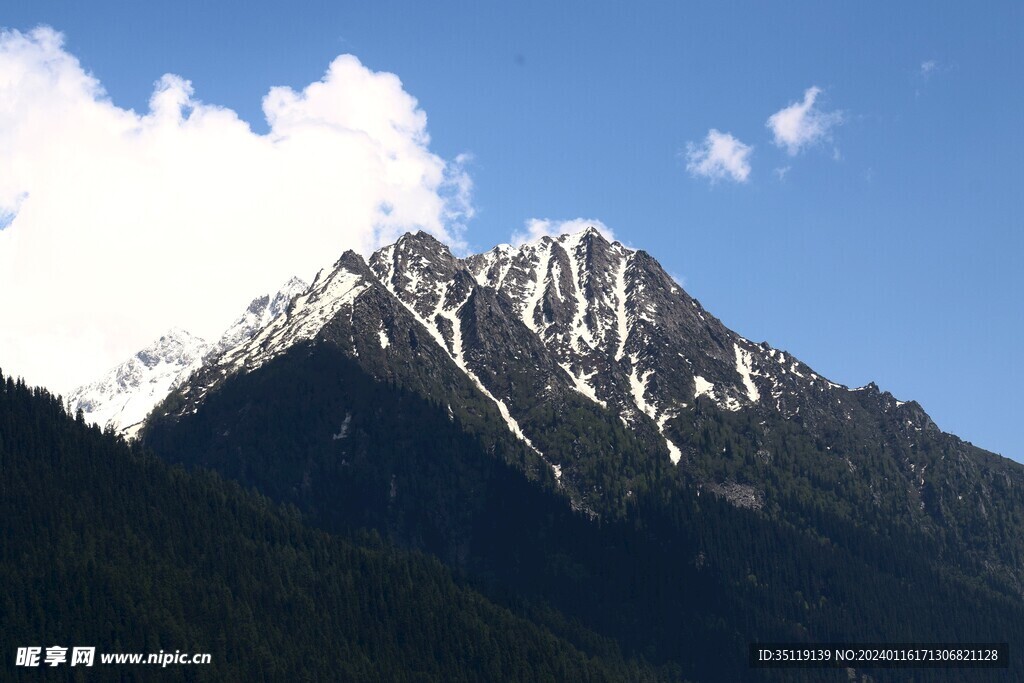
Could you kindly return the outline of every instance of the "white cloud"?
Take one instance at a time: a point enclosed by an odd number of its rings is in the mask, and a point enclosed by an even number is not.
[[[512,245],[517,246],[540,239],[545,236],[556,237],[563,234],[571,234],[579,232],[589,227],[595,228],[609,241],[615,241],[614,232],[600,220],[579,218],[563,221],[533,218],[526,221],[523,230],[514,232],[511,237]]]
[[[111,102],[100,83],[63,48],[62,36],[48,27],[27,32],[0,32],[0,321],[0,368],[61,392],[98,375],[175,324],[207,338],[216,335],[256,295],[297,274],[308,278],[351,248],[364,254],[410,229],[423,229],[460,248],[464,221],[472,217],[471,182],[462,156],[449,163],[430,151],[424,113],[395,75],[371,71],[349,54],[333,60],[322,79],[300,90],[272,87],[262,102],[270,132],[256,135],[233,111],[200,101],[188,80],[167,74],[157,82],[146,114],[123,109]]]
[[[924,80],[928,80],[938,67],[936,60],[926,60],[921,63],[919,69],[919,74]]]
[[[839,111],[825,112],[815,107],[815,103],[822,90],[815,85],[805,91],[802,102],[793,103],[770,116],[766,125],[772,131],[774,144],[787,150],[790,155],[795,155],[803,149],[829,139],[831,129],[843,122],[843,114]]]
[[[687,170],[691,176],[708,178],[713,182],[728,178],[737,182],[744,182],[748,180],[751,169],[749,160],[754,147],[743,143],[729,133],[722,133],[715,129],[710,129],[703,143],[699,146],[692,143],[687,143]]]

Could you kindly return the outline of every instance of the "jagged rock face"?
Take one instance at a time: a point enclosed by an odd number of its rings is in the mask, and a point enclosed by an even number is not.
[[[681,448],[674,441],[671,423],[699,397],[705,397],[726,411],[767,405],[787,418],[799,412],[806,396],[841,388],[820,377],[783,352],[752,343],[726,328],[680,288],[649,254],[607,241],[597,230],[589,229],[577,234],[544,239],[515,248],[504,245],[465,261],[478,282],[507,294],[524,323],[554,355],[580,393],[613,410],[632,427],[652,420],[663,437],[674,460],[681,458]]]
[[[369,266],[376,277],[387,289],[398,296],[401,301],[412,308],[418,316],[424,319],[431,319],[439,307],[447,310],[451,308],[456,298],[467,293],[463,291],[450,291],[448,286],[460,268],[458,260],[452,255],[448,247],[425,233],[405,234],[394,244],[383,248],[374,253],[369,260]]]
[[[608,243],[595,229],[572,235],[548,237],[516,249],[504,246],[468,260],[467,264],[479,282],[504,292],[512,301],[523,322],[543,341],[581,394],[616,412],[630,427],[654,420],[660,432],[665,421],[686,405],[693,392],[693,373],[684,369],[678,341],[680,322],[693,315],[684,304],[692,301],[646,254]],[[679,448],[667,439],[672,458],[678,459]],[[703,346],[705,341],[690,333],[690,345]]]
[[[520,317],[554,355],[579,392],[618,413],[631,427],[644,423],[643,416],[656,423],[675,459],[681,455],[671,424],[700,397],[727,411],[754,410],[791,419],[798,416],[807,427],[836,419],[849,420],[855,397],[847,388],[823,378],[793,356],[764,344],[755,344],[728,329],[679,286],[649,254],[609,242],[597,231],[592,228],[576,234],[544,239],[515,248],[504,245],[464,261],[478,282],[508,295]],[[915,413],[890,397],[890,408],[902,410],[916,427],[929,422],[926,415]]]
[[[477,383],[479,389],[493,400],[507,420],[512,431],[532,445],[512,415],[527,413],[535,401],[568,388],[566,380],[540,341],[520,322],[511,302],[493,289],[480,286],[462,262],[454,257],[446,247],[425,233],[404,236],[398,243],[380,250],[371,257],[370,266],[377,278],[413,312],[460,368]],[[529,399],[512,394],[507,370],[525,365],[528,369],[533,392]],[[401,276],[402,267],[412,267],[413,277]]]

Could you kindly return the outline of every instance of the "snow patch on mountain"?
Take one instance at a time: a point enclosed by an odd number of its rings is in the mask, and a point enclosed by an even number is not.
[[[682,452],[674,442],[666,436],[664,436],[665,426],[668,420],[676,416],[666,410],[657,421],[659,431],[665,439],[666,444],[669,451],[670,458],[673,464],[678,464],[682,456]]]
[[[595,370],[588,374],[582,373],[578,375],[574,373],[569,365],[560,363],[560,365],[566,372],[572,381],[577,391],[603,407],[607,407],[606,402],[598,398],[594,387],[589,382],[598,372]]]
[[[616,361],[621,360],[624,355],[629,332],[629,325],[627,309],[626,271],[631,257],[627,254],[621,259],[619,267],[616,271],[615,283],[616,321],[616,329],[618,342],[616,352],[614,357]]]
[[[734,344],[734,348],[736,356],[736,370],[740,374],[742,382],[746,390],[748,399],[755,404],[760,398],[760,394],[752,379],[752,356],[750,352],[741,348],[738,344]]]
[[[701,376],[698,375],[694,377],[694,397],[695,399],[701,396],[705,396],[717,402],[717,398],[714,385]]]
[[[634,402],[639,409],[653,419],[655,419],[657,414],[656,407],[648,403],[645,397],[647,390],[647,384],[654,371],[648,370],[641,375],[638,365],[638,360],[636,356],[631,356],[632,370],[629,376],[630,386]]]

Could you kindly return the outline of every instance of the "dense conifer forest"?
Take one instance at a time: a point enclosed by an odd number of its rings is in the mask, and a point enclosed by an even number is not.
[[[679,680],[671,670],[624,660],[613,640],[597,636],[549,611],[542,617],[581,644],[581,648],[524,614],[496,605],[459,581],[437,559],[396,549],[371,530],[342,537],[307,527],[297,509],[283,506],[205,470],[183,471],[66,415],[58,398],[9,378],[0,378],[0,619],[3,678],[72,680],[425,681],[528,680],[562,681]],[[158,671],[146,666],[60,667],[51,670],[14,668],[16,647],[94,645],[99,652],[210,652],[210,666],[180,666]]]

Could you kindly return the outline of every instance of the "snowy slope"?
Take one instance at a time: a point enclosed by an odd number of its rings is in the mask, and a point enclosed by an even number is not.
[[[183,330],[173,329],[152,344],[117,366],[97,381],[74,390],[66,400],[72,413],[82,409],[86,421],[133,436],[149,412],[173,390],[185,382],[191,374],[206,362],[250,339],[283,311],[291,299],[308,287],[305,282],[293,277],[277,292],[254,299],[240,318],[229,327],[216,343],[212,344]]]
[[[117,430],[127,430],[141,423],[154,406],[201,364],[203,358],[212,348],[207,342],[180,329],[172,329],[153,343],[113,369],[96,382],[80,387],[71,393],[67,400],[72,412],[83,411],[86,421]]]
[[[290,301],[308,288],[308,283],[294,276],[275,293],[258,297],[251,302],[244,314],[231,325],[213,346],[210,352],[211,357],[217,356],[249,340],[284,311]]]

